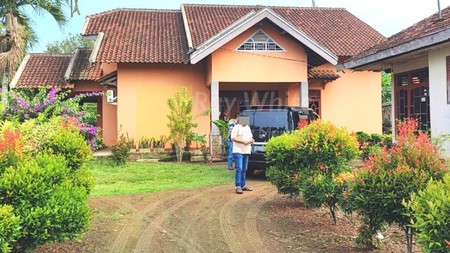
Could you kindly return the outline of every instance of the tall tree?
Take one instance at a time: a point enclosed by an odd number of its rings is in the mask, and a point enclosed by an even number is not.
[[[76,49],[81,47],[86,48],[92,48],[94,43],[94,42],[89,40],[85,40],[80,36],[82,35],[76,35],[70,36],[70,33],[69,35],[70,37],[62,40],[53,42],[46,45],[46,49],[45,51],[46,53],[57,54],[70,54],[74,53]]]

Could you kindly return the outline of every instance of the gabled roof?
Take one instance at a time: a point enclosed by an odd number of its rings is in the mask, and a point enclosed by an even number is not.
[[[442,19],[438,18],[440,14],[436,13],[421,21],[393,35],[383,42],[355,56],[347,61],[344,65],[347,68],[357,68],[361,67],[395,57],[397,57],[414,52],[416,58],[419,51],[424,50],[433,46],[450,41],[450,6],[442,10]],[[376,68],[382,67],[382,65],[374,66]]]
[[[93,64],[89,64],[89,59],[92,49],[78,49],[74,55],[68,54],[47,54],[43,53],[39,54],[34,53],[26,56],[22,62],[10,85],[11,88],[32,88],[51,87],[55,86],[65,88],[69,88],[73,86],[67,81],[91,80],[95,81],[100,78],[102,71],[99,63]]]
[[[337,56],[353,56],[367,49],[384,40],[382,35],[344,9],[338,8],[271,7],[257,6],[209,5],[200,5],[188,4],[182,6],[181,10],[117,9],[101,13],[87,17],[83,31],[83,35],[95,35],[103,31],[104,35],[96,60],[100,62],[135,63],[189,63],[189,47],[195,48],[205,44],[209,41],[220,38],[221,33],[228,31],[241,22],[252,20],[251,15],[260,15],[262,10],[267,9],[266,14],[271,13],[272,17],[271,21],[282,21],[291,26],[293,30],[314,42],[321,48]]]
[[[385,39],[381,34],[346,10],[342,8],[322,8],[288,7],[241,6],[219,5],[207,5],[185,4],[183,7],[189,27],[190,35],[192,41],[193,47],[197,47],[206,41],[253,11],[258,12],[265,8],[268,8],[278,15],[282,17],[300,31],[317,42],[337,56],[350,56],[355,55],[377,44]]]
[[[181,11],[177,10],[126,9],[116,9],[87,17],[86,23],[83,31],[83,35],[95,35],[103,31],[104,35],[97,57],[95,61],[102,62],[133,63],[184,63],[188,62],[189,58],[187,54],[188,50],[187,41],[183,25]]]
[[[257,12],[252,11],[237,21],[196,47],[196,51],[191,54],[191,63],[194,64],[201,60],[246,30],[265,19],[267,19],[274,23],[315,53],[319,55],[328,62],[336,66],[338,58],[335,55],[302,32],[300,31],[282,17],[271,10],[267,8],[265,8]]]
[[[23,60],[10,85],[11,88],[30,88],[51,87],[56,86],[65,88],[67,84],[64,78],[64,76],[72,56],[69,54],[54,55],[50,54],[29,54]]]

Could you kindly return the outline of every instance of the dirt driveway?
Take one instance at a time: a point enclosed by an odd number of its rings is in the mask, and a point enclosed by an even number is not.
[[[231,252],[235,253],[262,252],[362,252],[354,247],[353,240],[357,233],[356,224],[348,217],[341,218],[338,226],[333,225],[331,219],[325,209],[306,209],[300,201],[294,201],[279,195],[271,184],[263,179],[249,179],[249,185],[255,190],[239,195],[234,193],[232,185],[140,195],[93,198],[88,202],[93,209],[93,218],[91,230],[78,242],[69,242],[41,247],[33,252],[180,252]],[[378,252],[403,252],[402,235],[399,231],[392,231],[390,236],[392,240]]]

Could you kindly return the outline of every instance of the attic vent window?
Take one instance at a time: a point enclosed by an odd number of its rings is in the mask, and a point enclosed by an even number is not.
[[[239,51],[284,51],[284,49],[280,46],[271,38],[265,33],[261,30],[259,30],[248,39],[240,46],[236,49]]]

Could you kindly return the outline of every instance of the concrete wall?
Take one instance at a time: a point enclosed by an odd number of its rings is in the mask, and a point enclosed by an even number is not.
[[[280,30],[267,22],[261,22],[243,33],[211,54],[209,73],[206,75],[211,78],[209,81],[230,82],[272,82],[278,83],[283,82],[299,82],[307,80],[307,56],[304,49],[301,45],[286,34],[284,36]],[[277,43],[286,50],[282,52],[238,51],[236,49],[255,33],[261,29]]]
[[[447,80],[446,57],[450,55],[450,46],[430,51],[428,60],[429,68],[429,76],[430,84],[429,88],[430,92],[430,105],[431,131],[432,137],[437,137],[444,134],[450,134],[450,106],[447,102]],[[445,142],[444,146],[447,156],[450,157],[450,142]]]
[[[364,131],[370,133],[382,133],[382,113],[381,90],[381,73],[365,71],[355,72],[348,69],[343,72],[339,72],[340,78],[323,86],[323,84],[318,82],[311,82],[309,89],[321,89],[321,117],[322,119],[344,127],[351,131]],[[331,65],[328,65],[327,68],[335,68]]]
[[[136,140],[136,141],[143,137],[159,139],[161,135],[169,136],[169,130],[167,126],[168,121],[167,116],[170,111],[167,104],[168,98],[173,97],[178,90],[183,86],[189,87],[194,100],[194,115],[198,115],[205,110],[210,108],[210,92],[208,87],[205,82],[204,73],[202,64],[193,65],[175,64],[119,64],[118,69],[118,83],[117,92],[118,96],[117,109],[117,127],[120,134],[127,134]],[[210,121],[209,116],[201,116],[196,118],[199,126],[194,131],[201,135],[210,133]]]

